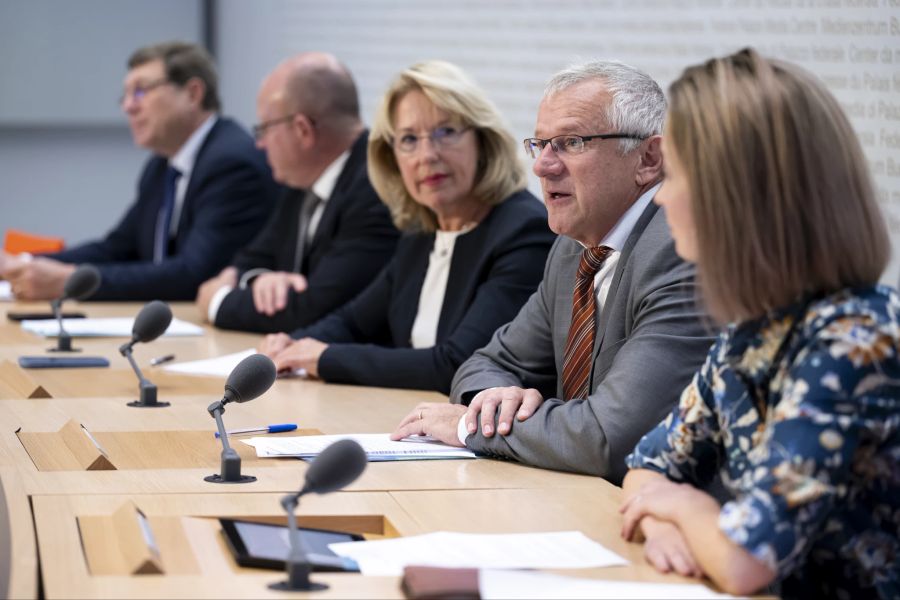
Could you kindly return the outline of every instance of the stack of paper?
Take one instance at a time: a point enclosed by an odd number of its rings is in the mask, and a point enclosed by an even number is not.
[[[15,299],[12,293],[11,284],[7,281],[0,281],[0,301],[14,301]]]
[[[367,542],[330,543],[329,548],[337,554],[355,560],[363,575],[400,576],[406,566],[412,565],[460,568],[464,567],[493,569],[560,568],[590,568],[625,565],[628,561],[576,531],[562,532],[503,534],[473,534],[450,532],[438,532],[422,535]],[[532,593],[524,597],[534,597]]]
[[[334,442],[343,439],[351,439],[360,444],[366,453],[368,460],[373,462],[382,461],[475,458],[475,454],[468,449],[449,446],[426,437],[414,437],[399,441],[391,441],[388,433],[377,434],[324,435],[291,437],[256,437],[241,441],[255,448],[258,457],[288,457],[313,458]]]
[[[668,584],[601,580],[566,577],[551,574],[520,571],[502,571],[484,570],[479,572],[479,587],[480,597],[484,600],[509,600],[521,598],[572,599],[643,599],[656,598],[668,600],[685,599],[715,599],[736,598],[732,596],[715,592],[701,584]]]
[[[134,322],[134,318],[97,318],[63,319],[63,325],[67,333],[73,337],[131,337]],[[59,333],[59,327],[56,319],[47,320],[28,320],[22,321],[22,328],[26,331],[46,337],[56,337]],[[199,336],[203,334],[203,329],[197,325],[174,318],[163,336]]]

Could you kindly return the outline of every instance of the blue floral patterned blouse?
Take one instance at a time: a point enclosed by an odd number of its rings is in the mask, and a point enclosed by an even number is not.
[[[703,487],[719,473],[734,499],[722,505],[718,525],[729,538],[776,571],[783,597],[900,598],[900,331],[900,297],[890,288],[879,286],[841,292],[727,328],[712,347],[705,363],[682,394],[674,413],[642,439],[627,460],[629,467],[655,470],[676,481]]]

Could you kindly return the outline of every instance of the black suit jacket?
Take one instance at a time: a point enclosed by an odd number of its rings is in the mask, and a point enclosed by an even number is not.
[[[67,263],[93,263],[100,269],[102,283],[92,299],[113,300],[194,300],[199,284],[217,273],[230,262],[236,251],[254,238],[270,213],[277,191],[263,154],[256,149],[250,136],[232,120],[219,117],[199,150],[186,192],[176,235],[170,243],[168,257],[159,264],[153,264],[154,233],[163,197],[163,183],[168,159],[155,155],[148,160],[139,181],[137,199],[117,226],[103,240],[88,243],[48,256]]]
[[[224,328],[268,333],[291,330],[314,322],[353,298],[378,274],[393,254],[399,234],[391,221],[388,210],[380,200],[369,182],[366,163],[367,134],[363,133],[354,143],[306,253],[300,271],[307,278],[308,288],[302,293],[289,291],[287,308],[270,317],[257,312],[254,306],[251,289],[234,290],[225,297],[215,316],[215,325]],[[239,254],[234,264],[242,273],[254,268],[264,268],[276,271],[293,272],[300,211],[303,203],[304,191],[286,190],[267,225],[251,245]]]
[[[476,350],[489,341],[495,329],[512,319],[539,284],[545,259],[555,237],[548,227],[546,209],[531,193],[522,190],[496,206],[479,225],[456,240],[434,348],[411,349],[411,334],[434,240],[434,234],[412,234],[402,238],[393,259],[388,266],[365,291],[344,307],[308,328],[292,332],[294,338],[311,337],[331,344],[318,361],[319,376],[327,381],[375,386],[436,390],[447,394],[455,369]]]

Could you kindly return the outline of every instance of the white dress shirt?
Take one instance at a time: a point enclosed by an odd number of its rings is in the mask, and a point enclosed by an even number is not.
[[[471,229],[471,228],[457,231],[436,231],[433,248],[429,256],[428,266],[420,295],[418,309],[411,333],[411,346],[417,349],[435,346],[440,315],[446,291],[455,243],[459,236]]]
[[[184,201],[197,156],[202,145],[218,118],[214,113],[209,117],[193,132],[182,146],[169,161],[169,165],[177,170],[181,174],[176,183],[174,203],[169,224],[169,240],[177,234],[181,214],[183,210]]]

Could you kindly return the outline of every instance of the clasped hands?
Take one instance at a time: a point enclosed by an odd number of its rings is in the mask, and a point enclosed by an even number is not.
[[[304,292],[308,286],[307,280],[302,274],[277,271],[262,273],[253,279],[250,286],[256,311],[267,316],[272,316],[286,308],[288,301],[288,295],[290,290],[300,293]],[[210,304],[217,291],[223,287],[235,288],[238,283],[238,270],[234,267],[227,267],[216,276],[203,283],[198,290],[197,303],[202,314],[206,315]]]
[[[319,360],[322,354],[328,348],[328,344],[312,338],[304,338],[295,340],[285,333],[279,333],[266,336],[257,351],[271,358],[275,364],[277,371],[292,371],[303,368],[309,377],[317,377]]]
[[[458,447],[463,446],[457,434],[460,418],[465,420],[467,434],[474,434],[478,429],[479,422],[484,437],[492,437],[494,432],[495,415],[497,419],[497,432],[504,436],[512,430],[513,420],[523,421],[532,416],[544,399],[537,390],[514,387],[498,387],[481,391],[472,400],[469,406],[441,403],[419,403],[400,423],[391,435],[391,439],[398,440],[414,435],[427,435],[443,443]]]

